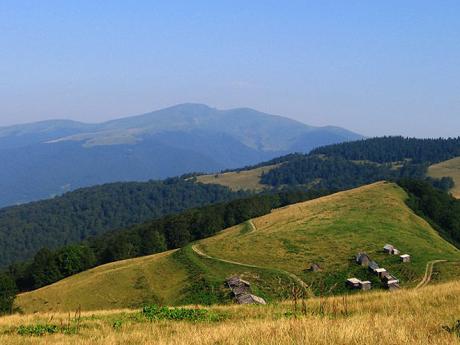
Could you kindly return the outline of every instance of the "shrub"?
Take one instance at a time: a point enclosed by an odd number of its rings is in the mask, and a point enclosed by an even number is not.
[[[142,311],[143,316],[151,321],[162,320],[187,321],[217,321],[221,319],[221,316],[215,313],[210,312],[205,309],[198,309],[176,308],[160,307],[156,305],[151,305],[149,306],[145,306]]]

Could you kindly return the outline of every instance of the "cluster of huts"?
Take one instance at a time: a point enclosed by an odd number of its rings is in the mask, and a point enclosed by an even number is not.
[[[250,283],[244,280],[237,276],[232,276],[226,280],[226,283],[232,292],[232,294],[238,304],[266,304],[264,299],[251,293]]]
[[[379,266],[377,262],[372,260],[366,253],[358,253],[356,256],[356,262],[362,266],[367,267],[369,271],[377,275],[384,286],[391,291],[392,290],[399,289],[399,280],[388,272],[385,268]],[[372,286],[370,281],[362,281],[356,278],[350,278],[346,280],[346,285],[353,289],[370,290]],[[390,244],[386,244],[383,248],[384,252],[391,255],[399,255],[400,251],[396,248]],[[401,262],[405,263],[410,262],[410,258],[411,258],[409,254],[400,255]]]

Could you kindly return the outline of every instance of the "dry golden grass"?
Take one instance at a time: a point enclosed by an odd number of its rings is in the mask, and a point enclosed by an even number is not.
[[[170,258],[170,254],[174,251],[169,251],[164,253],[106,264],[70,277],[56,283],[31,292],[20,294],[16,301],[16,306],[27,313],[38,311],[76,310],[80,305],[84,310],[91,310],[98,309],[102,307],[115,309],[127,306],[137,307],[143,303],[154,302],[165,304],[172,304],[179,299],[183,285],[187,278],[187,273]],[[133,305],[136,300],[137,304]]]
[[[455,183],[454,187],[451,191],[453,196],[460,199],[460,157],[458,157],[453,159],[449,160],[430,166],[428,170],[428,175],[435,178],[447,177],[452,177]]]
[[[27,344],[62,344],[81,345],[98,344],[103,345],[124,344],[128,345],[141,344],[201,344],[205,345],[218,344],[246,344],[251,345],[274,344],[380,344],[384,345],[403,344],[460,344],[460,338],[443,330],[442,325],[452,325],[460,316],[460,281],[425,287],[418,290],[405,290],[394,293],[382,292],[364,293],[347,297],[344,302],[343,297],[315,298],[307,301],[307,313],[296,318],[287,316],[287,312],[293,313],[293,303],[286,303],[264,306],[217,306],[209,309],[227,315],[225,320],[218,322],[184,322],[170,321],[146,322],[134,321],[124,322],[118,331],[112,327],[114,320],[123,319],[127,313],[137,312],[119,310],[88,313],[83,313],[82,328],[77,335],[51,335],[39,337],[20,336],[15,331],[15,327],[22,325],[50,322],[57,324],[68,320],[68,314],[53,314],[17,315],[0,318],[0,344],[10,345]],[[324,311],[320,314],[320,304]]]
[[[236,172],[230,172],[219,174],[214,174],[197,176],[197,181],[201,183],[208,184],[219,184],[228,187],[233,190],[252,190],[259,191],[264,189],[268,187],[261,184],[260,179],[263,173],[271,170],[278,165],[272,165],[270,166],[266,166],[246,171]]]

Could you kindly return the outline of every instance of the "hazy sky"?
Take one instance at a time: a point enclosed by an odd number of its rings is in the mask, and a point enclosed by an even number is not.
[[[460,1],[363,1],[299,1],[239,0],[129,1],[62,0],[52,1],[0,0],[0,126],[52,118],[65,118],[92,122],[141,113],[178,103],[191,102],[205,103],[218,108],[248,107],[297,119],[312,125],[339,125],[367,135],[400,134],[412,136],[460,136]]]

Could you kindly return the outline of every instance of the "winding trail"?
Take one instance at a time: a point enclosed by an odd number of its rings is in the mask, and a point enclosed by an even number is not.
[[[196,244],[191,247],[194,252],[198,255],[205,258],[214,260],[235,265],[251,268],[266,270],[273,270],[273,268],[269,268],[255,265],[247,264],[230,260],[222,259],[211,256],[201,251]],[[296,282],[305,289],[308,289],[308,285],[296,275],[290,272],[279,269],[275,269],[278,271],[288,276]],[[251,219],[249,223],[252,229],[251,231],[255,231],[257,229]]]
[[[416,289],[423,287],[427,285],[428,285],[431,280],[432,275],[433,271],[433,268],[436,263],[446,262],[448,260],[432,260],[434,261],[429,261],[426,266],[425,274],[423,278],[420,282],[416,287]]]

